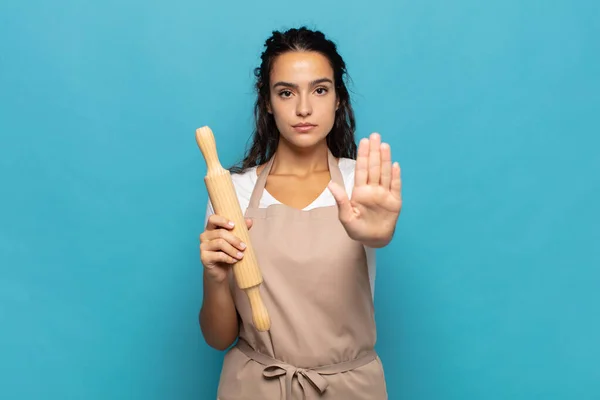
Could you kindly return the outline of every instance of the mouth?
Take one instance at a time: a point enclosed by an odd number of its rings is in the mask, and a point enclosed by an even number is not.
[[[297,124],[293,125],[293,127],[296,131],[301,132],[303,133],[308,132],[313,129],[316,125],[308,123],[300,123],[302,124]]]

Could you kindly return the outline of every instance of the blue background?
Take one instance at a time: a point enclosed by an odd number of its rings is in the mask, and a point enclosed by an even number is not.
[[[238,161],[251,129],[252,73],[269,32],[302,24],[321,29],[337,42],[350,70],[360,138],[378,130],[392,146],[394,158],[402,163],[405,205],[393,244],[378,253],[376,301],[379,336],[378,349],[386,368],[390,399],[465,400],[600,399],[600,227],[598,205],[600,190],[600,77],[599,5],[593,1],[443,1],[249,2],[45,1],[2,1],[0,8],[0,399],[214,399],[222,354],[205,346],[196,320],[203,292],[198,247],[205,211],[204,164],[194,138],[195,127],[210,125],[216,134],[224,164]]]

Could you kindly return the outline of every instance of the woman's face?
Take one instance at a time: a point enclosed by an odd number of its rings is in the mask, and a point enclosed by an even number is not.
[[[332,129],[335,119],[335,114],[339,104],[334,87],[334,81],[333,70],[327,58],[318,52],[294,52],[283,53],[275,59],[270,76],[270,103],[267,111],[273,114],[281,138],[294,147],[306,149],[321,143]]]

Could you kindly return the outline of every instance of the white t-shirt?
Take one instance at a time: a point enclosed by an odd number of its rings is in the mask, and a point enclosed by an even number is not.
[[[258,178],[257,171],[257,167],[252,167],[239,174],[232,174],[232,181],[242,210],[242,214],[244,214],[249,204],[250,198]],[[347,194],[350,198],[354,186],[355,160],[346,158],[340,158],[338,163],[344,182]],[[336,205],[335,199],[327,187],[311,204],[304,208],[304,210],[309,210],[314,208],[327,206]],[[375,249],[365,246],[371,290],[374,296],[374,289],[376,270],[375,253]],[[281,203],[276,199],[265,189],[260,199],[259,208],[265,208],[273,204]],[[209,199],[206,212],[205,227],[209,216],[215,212]]]

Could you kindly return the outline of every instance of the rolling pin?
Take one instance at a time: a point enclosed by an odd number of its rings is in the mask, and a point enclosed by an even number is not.
[[[250,240],[249,233],[231,178],[230,172],[223,168],[219,160],[214,136],[212,131],[209,127],[205,126],[196,130],[196,140],[207,166],[207,173],[204,180],[211,203],[216,214],[225,217],[235,223],[232,233],[247,245],[242,259],[233,264],[233,272],[238,286],[247,294],[251,307],[253,323],[258,331],[268,331],[270,327],[270,321],[268,313],[260,295],[259,288],[263,281],[262,275]]]

